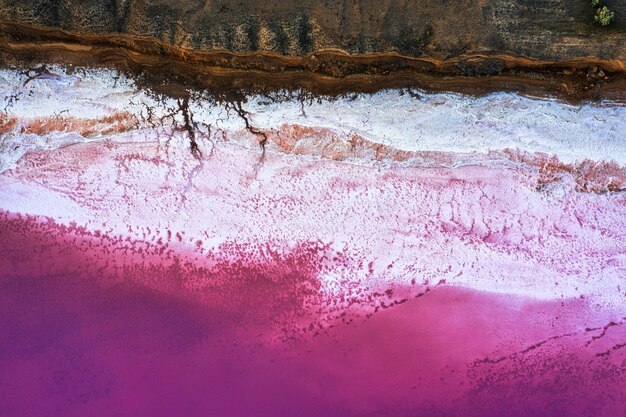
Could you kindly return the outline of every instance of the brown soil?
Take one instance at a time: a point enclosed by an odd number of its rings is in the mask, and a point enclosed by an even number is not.
[[[615,14],[615,21],[607,28],[593,23],[594,10],[588,0],[450,0],[439,1],[417,0],[116,0],[0,0],[0,20],[29,25],[46,26],[83,34],[116,34],[151,37],[175,46],[204,51],[222,49],[234,52],[272,52],[283,55],[301,56],[324,49],[338,49],[353,54],[359,53],[396,52],[404,56],[429,57],[441,60],[464,54],[472,55],[488,51],[551,61],[561,61],[591,56],[624,61],[626,57],[626,3],[622,0],[602,0]]]
[[[496,90],[509,90],[531,95],[557,96],[570,101],[609,99],[624,101],[626,94],[626,3],[622,0],[603,0],[615,13],[615,21],[607,28],[593,22],[594,11],[588,0],[461,0],[436,2],[423,0],[237,0],[0,0],[0,55],[5,65],[47,61],[81,65],[113,66],[137,74],[151,87],[172,95],[184,95],[187,87],[208,88],[213,92],[235,97],[246,91],[259,92],[301,88],[314,94],[333,95],[357,92],[369,92],[395,87],[480,94]]]
[[[454,91],[472,94],[481,94],[497,90],[514,91],[537,96],[557,96],[568,101],[609,99],[626,102],[626,67],[620,59],[580,58],[558,61],[541,60],[501,53],[463,54],[445,59],[406,56],[396,52],[351,54],[338,50],[321,50],[302,56],[285,56],[270,52],[239,53],[221,50],[207,51],[193,50],[174,46],[152,38],[110,34],[104,35],[70,33],[57,29],[30,26],[5,22],[0,25],[0,56],[6,65],[26,65],[38,62],[56,62],[81,66],[107,66],[129,71],[155,90],[173,96],[185,96],[187,88],[204,89],[230,97],[249,92],[271,92],[301,88],[314,94],[332,96],[357,92],[373,92],[387,88],[417,88],[429,91]]]

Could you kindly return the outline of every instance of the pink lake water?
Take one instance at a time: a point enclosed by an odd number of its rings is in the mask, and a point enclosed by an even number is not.
[[[190,101],[199,153],[191,153],[183,113],[174,99],[159,100],[113,72],[88,70],[78,77],[55,67],[61,77],[24,84],[18,72],[2,71],[0,86],[7,96],[16,96],[0,122],[0,416],[620,416],[626,414],[626,193],[626,107],[610,103],[576,106],[502,93],[480,98],[440,94],[415,98],[392,91],[349,99],[304,103],[252,97],[242,105],[251,124],[269,138],[264,153],[259,146],[260,134],[248,131],[234,108],[198,96]]]

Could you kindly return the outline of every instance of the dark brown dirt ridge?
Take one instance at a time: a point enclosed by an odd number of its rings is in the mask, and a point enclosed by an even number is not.
[[[348,1],[329,2],[308,0],[259,3],[250,1],[124,0],[70,2],[66,0],[0,0],[0,59],[2,66],[29,66],[44,62],[83,66],[112,67],[128,72],[156,91],[175,96],[185,96],[187,89],[201,89],[232,98],[246,93],[300,90],[317,95],[333,96],[392,88],[414,88],[430,91],[449,91],[480,95],[494,91],[515,91],[527,95],[557,97],[570,102],[610,100],[626,103],[626,2],[607,0],[606,4],[616,11],[616,20],[608,29],[593,24],[593,11],[587,1],[467,0],[429,4],[420,0]]]

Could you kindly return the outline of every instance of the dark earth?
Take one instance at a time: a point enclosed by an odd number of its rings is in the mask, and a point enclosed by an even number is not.
[[[291,0],[259,2],[250,0],[0,0],[0,56],[3,66],[47,62],[95,66],[114,66],[140,75],[152,88],[161,89],[165,81],[167,93],[175,95],[189,87],[226,91],[300,89],[326,95],[373,91],[393,87],[462,92],[476,94],[498,90],[518,91],[524,94],[558,96],[569,101],[609,99],[626,101],[626,1],[607,0],[603,3],[616,13],[614,22],[605,28],[593,22],[594,11],[588,0],[470,0],[427,2],[422,0]]]

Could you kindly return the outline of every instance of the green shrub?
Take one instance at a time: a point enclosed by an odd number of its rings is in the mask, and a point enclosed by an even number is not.
[[[595,8],[598,8],[600,5],[600,0],[591,0],[591,6]]]
[[[614,12],[611,11],[605,6],[602,7],[597,9],[596,13],[594,17],[595,22],[599,23],[600,25],[605,26],[609,25],[614,19]]]

